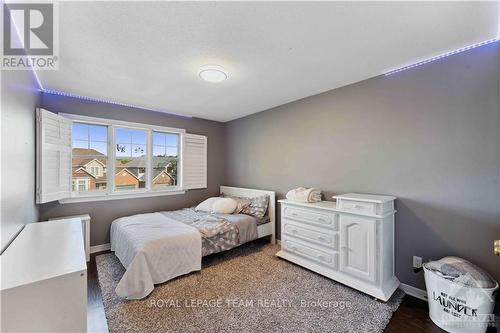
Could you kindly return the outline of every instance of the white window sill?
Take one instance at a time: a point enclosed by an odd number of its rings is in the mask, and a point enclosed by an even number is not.
[[[141,198],[162,196],[177,195],[184,194],[186,190],[175,189],[177,190],[157,191],[151,191],[119,193],[107,193],[87,195],[84,194],[72,196],[74,197],[59,200],[59,203],[63,204],[70,203],[78,203],[87,202],[104,201],[113,200],[128,199]]]

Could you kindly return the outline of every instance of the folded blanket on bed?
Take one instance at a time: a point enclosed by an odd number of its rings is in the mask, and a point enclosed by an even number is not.
[[[152,213],[123,217],[112,222],[110,235],[111,241],[111,249],[127,269],[117,286],[116,292],[119,296],[129,299],[140,299],[146,297],[154,288],[154,284],[162,283],[178,276],[201,269],[202,245],[200,232],[194,227],[168,217],[160,213]]]
[[[298,187],[300,188],[293,189],[289,191],[286,195],[286,198],[293,201],[302,202],[317,202],[321,201],[321,191],[315,188],[310,188]]]

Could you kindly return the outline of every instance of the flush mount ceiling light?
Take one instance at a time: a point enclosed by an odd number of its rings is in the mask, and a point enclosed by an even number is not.
[[[208,82],[216,83],[221,82],[227,79],[228,76],[225,70],[222,66],[216,65],[205,65],[200,68],[199,75],[202,79]]]

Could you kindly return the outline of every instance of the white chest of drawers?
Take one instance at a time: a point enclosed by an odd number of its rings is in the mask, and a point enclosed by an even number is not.
[[[337,201],[325,201],[317,203],[302,203],[285,200],[280,200],[281,206],[281,249],[276,255],[344,284],[373,296],[386,302],[399,285],[399,281],[394,274],[394,197],[357,194],[352,193],[335,197]]]

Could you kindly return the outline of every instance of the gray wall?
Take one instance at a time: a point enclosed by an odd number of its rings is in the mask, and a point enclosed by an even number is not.
[[[64,204],[56,202],[48,203],[40,206],[40,219],[44,220],[48,218],[89,213],[91,217],[91,235],[90,239],[91,245],[99,245],[109,242],[109,228],[112,221],[119,217],[141,213],[182,208],[197,204],[206,198],[219,193],[219,186],[223,185],[224,169],[224,143],[225,139],[224,124],[212,121],[174,116],[168,114],[87,101],[73,98],[54,95],[43,93],[41,100],[42,107],[53,112],[62,112],[97,117],[165,126],[176,127],[186,129],[188,133],[206,135],[208,139],[208,189],[189,191],[182,195],[116,200],[96,202]]]
[[[23,70],[15,71],[4,70],[1,74],[1,204],[0,208],[1,214],[0,228],[1,238],[0,254],[25,224],[38,221],[38,209],[35,203],[35,109],[39,102],[39,96],[38,87],[32,72]]]
[[[423,289],[424,285],[422,273],[415,274],[411,268],[413,255],[421,256],[426,260],[454,254],[468,259],[487,269],[500,282],[500,258],[493,255],[493,239],[500,239],[500,103],[499,99],[500,47],[499,42],[387,77],[378,77],[288,104],[228,123],[226,129],[226,181],[229,185],[253,187],[278,191],[281,197],[290,189],[300,186],[317,187],[323,190],[328,200],[332,194],[352,192],[388,194],[397,196],[396,241],[396,273],[402,282]]]

